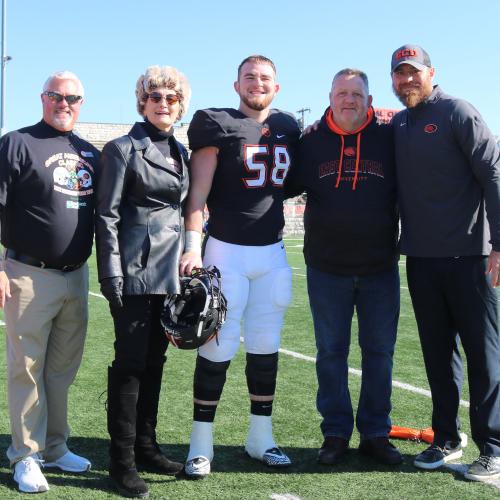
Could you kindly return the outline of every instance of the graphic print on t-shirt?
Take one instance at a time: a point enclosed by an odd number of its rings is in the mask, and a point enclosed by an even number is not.
[[[45,168],[53,168],[54,191],[74,197],[79,197],[88,196],[93,194],[93,181],[92,177],[94,173],[92,165],[75,153],[63,152],[65,153],[57,153],[48,158],[45,162]],[[68,201],[65,207],[77,209],[87,204],[81,201]]]

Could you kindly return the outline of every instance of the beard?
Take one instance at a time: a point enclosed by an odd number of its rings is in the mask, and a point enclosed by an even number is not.
[[[71,131],[73,127],[73,119],[71,115],[62,115],[64,116],[53,115],[49,124],[55,128],[60,131]]]
[[[398,90],[393,84],[393,91],[398,99],[405,107],[409,108],[413,108],[428,98],[432,92],[432,85],[429,90],[422,87],[401,88]]]
[[[241,101],[249,108],[256,111],[261,111],[269,107],[273,99],[274,95],[266,95],[263,99],[257,98],[249,98],[240,94]]]

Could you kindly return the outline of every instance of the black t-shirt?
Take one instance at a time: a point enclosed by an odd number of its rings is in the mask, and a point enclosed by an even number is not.
[[[190,147],[193,151],[208,146],[218,147],[218,162],[207,204],[209,212],[208,230],[211,235],[220,240],[235,244],[260,246],[275,243],[281,239],[284,224],[283,207],[283,182],[291,163],[300,133],[297,122],[292,115],[273,109],[263,124],[234,109],[211,109],[196,111],[188,131]]]
[[[91,253],[93,238],[94,195],[99,151],[74,133],[61,133],[42,121],[37,124],[6,134],[0,141],[0,205],[2,225],[1,242],[6,247],[38,259],[46,263],[48,267],[72,265],[85,261]]]

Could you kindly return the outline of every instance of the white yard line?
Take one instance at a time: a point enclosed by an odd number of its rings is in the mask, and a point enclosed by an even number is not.
[[[430,398],[432,393],[428,390],[413,386],[409,384],[393,380],[392,385],[395,387],[417,394],[423,395]],[[288,355],[297,359],[301,359],[307,361],[315,363],[315,358],[310,356],[299,353],[289,350],[280,348],[279,351],[284,354]],[[349,373],[360,377],[362,373],[361,370],[353,368],[349,368]],[[470,405],[468,401],[460,400],[460,405],[468,409]],[[94,297],[104,298],[103,295],[89,291],[89,295],[96,296]],[[240,341],[243,342],[243,337],[240,337]]]
[[[401,382],[393,380],[392,385],[394,387],[431,398],[431,394],[430,391]],[[301,360],[312,362],[317,361],[313,357],[285,349],[280,348],[279,352]],[[445,464],[445,467],[462,475],[467,471],[468,466],[465,464]],[[483,482],[500,489],[500,479],[493,479]],[[363,374],[361,370],[353,368],[349,368],[348,372],[359,377]],[[469,401],[460,400],[460,405],[468,409],[470,405]],[[291,497],[275,495],[270,498],[278,500],[289,498]],[[242,337],[240,341],[244,341]]]
[[[431,394],[428,390],[413,386],[393,379],[392,386],[401,389],[417,394],[431,398]],[[282,348],[280,348],[279,352],[292,357],[306,361],[315,363],[315,358],[313,357]],[[278,494],[276,493],[271,495],[271,500],[300,500],[300,497],[290,494]],[[463,474],[467,466],[463,464],[446,464],[445,467],[455,472]],[[485,482],[485,483],[500,489],[500,479],[496,479]],[[354,368],[349,368],[349,373],[350,373],[359,377],[362,375],[362,371]],[[460,405],[468,409],[470,405],[469,401],[460,400]],[[104,295],[94,292],[89,292],[89,295],[104,299]],[[0,326],[6,324],[0,320]],[[240,337],[240,341],[243,342],[243,337]]]
[[[393,380],[392,384],[394,388],[395,387],[417,394],[423,395],[430,398],[432,393],[428,390],[413,386],[409,384]],[[279,349],[279,352],[290,356],[295,358],[315,363],[315,358],[310,356],[299,353],[285,349]],[[358,369],[353,368],[349,368],[349,373],[360,377],[362,375],[362,371]],[[460,400],[460,405],[468,409],[470,405],[468,401]],[[240,339],[243,341],[243,338]]]
[[[409,384],[393,380],[392,385],[398,388],[417,394],[423,395],[430,398],[432,393],[428,390],[413,386]],[[310,356],[299,353],[289,350],[281,348],[278,352],[288,355],[297,359],[301,359],[307,361],[315,363],[315,358]],[[358,369],[353,368],[349,368],[349,373],[361,377],[362,371]],[[468,401],[460,400],[460,405],[468,409],[470,405]],[[104,298],[104,296],[100,294],[92,292],[89,292],[89,295],[100,298]],[[244,341],[243,337],[240,337],[240,341],[243,342]]]
[[[430,398],[431,394],[429,390],[424,389],[407,384],[399,381],[393,380],[392,385],[395,387],[417,394],[423,395]],[[301,359],[307,361],[315,363],[315,358],[310,356],[299,353],[285,349],[281,348],[278,352],[288,355],[297,359]],[[353,368],[349,368],[349,373],[360,377],[362,373],[361,370]],[[460,400],[460,405],[468,409],[470,405],[468,401]],[[100,294],[92,292],[89,292],[89,295],[100,298],[104,298],[104,296]],[[243,342],[244,341],[243,337],[240,337],[240,341]]]

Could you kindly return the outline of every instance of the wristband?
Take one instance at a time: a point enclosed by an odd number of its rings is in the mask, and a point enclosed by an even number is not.
[[[184,253],[192,251],[201,254],[201,233],[197,231],[192,230],[188,230],[185,234],[185,244]]]

